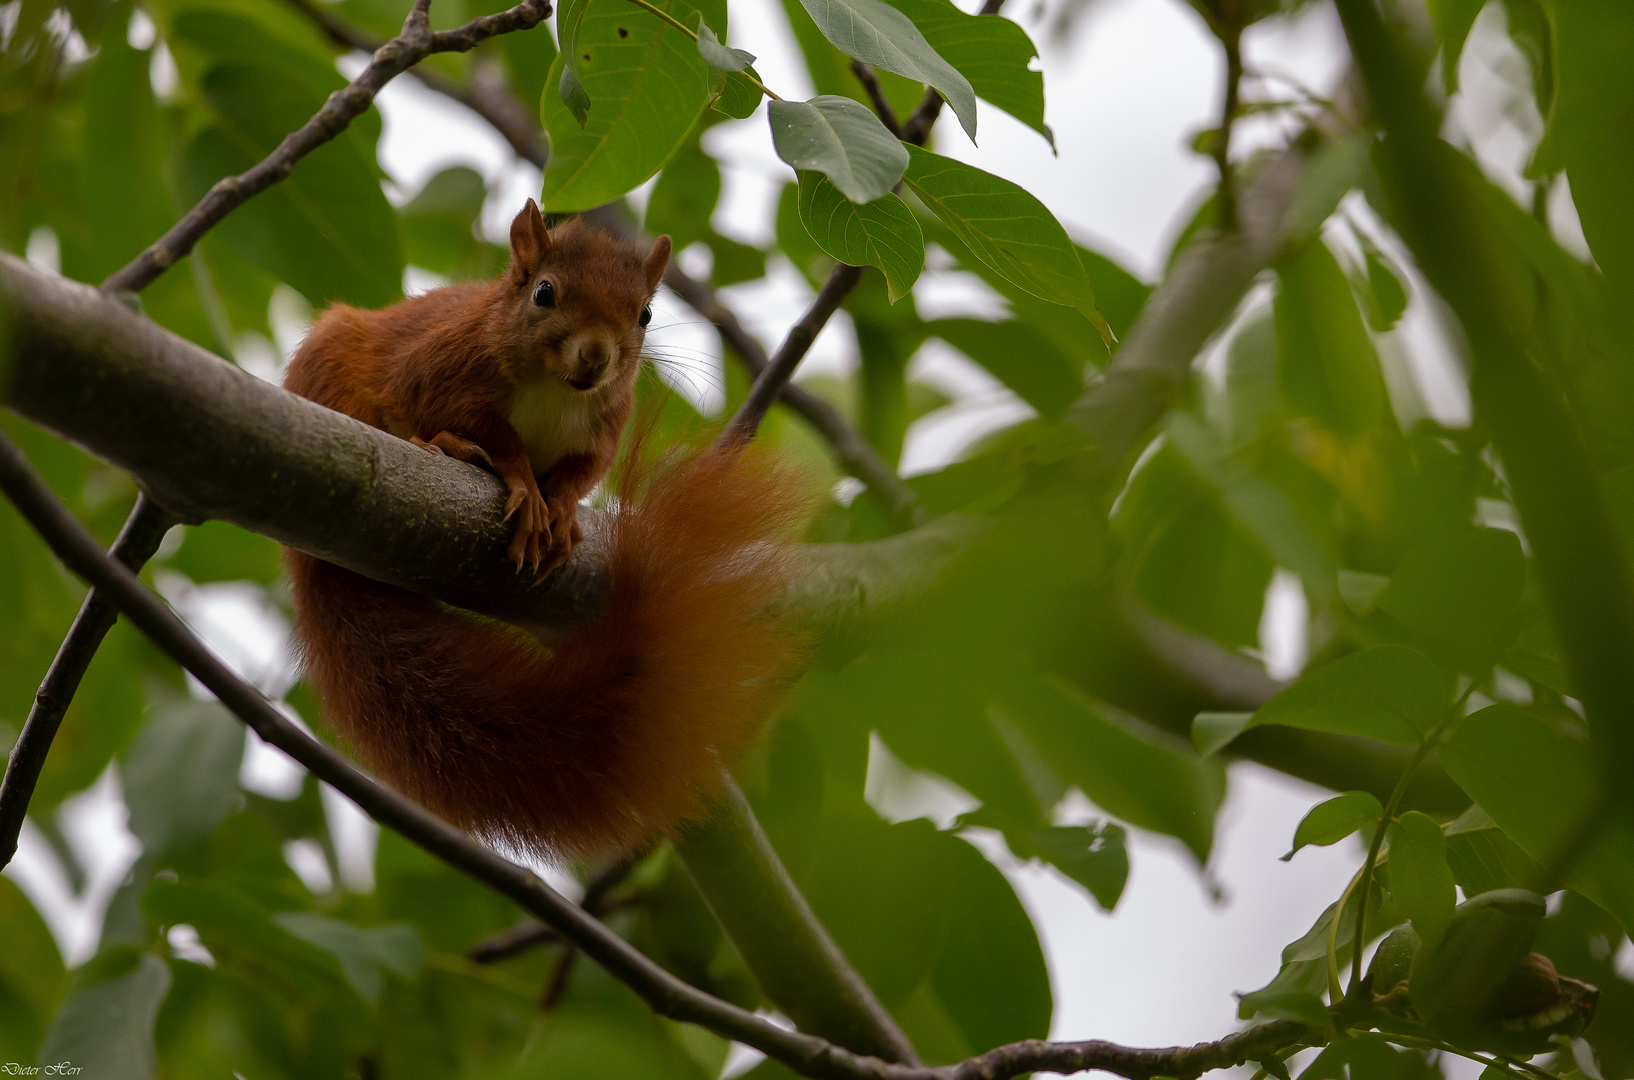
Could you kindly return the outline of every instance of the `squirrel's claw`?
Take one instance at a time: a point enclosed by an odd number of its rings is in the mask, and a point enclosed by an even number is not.
[[[515,566],[519,574],[530,562],[537,574],[541,562],[543,549],[549,545],[551,534],[549,514],[543,498],[537,490],[520,483],[513,486],[506,507],[504,520],[508,521],[515,515],[517,520],[512,539],[507,551],[508,558]]]

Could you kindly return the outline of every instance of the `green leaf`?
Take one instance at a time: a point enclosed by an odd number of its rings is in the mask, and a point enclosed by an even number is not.
[[[1513,889],[1485,893],[1459,904],[1451,915],[1443,937],[1437,946],[1426,943],[1416,954],[1410,969],[1409,992],[1414,1008],[1431,1027],[1455,1038],[1466,1034],[1482,1020],[1488,1001],[1508,974],[1529,951],[1546,910],[1542,897],[1525,890]]]
[[[884,197],[901,180],[909,159],[907,149],[892,136],[871,110],[849,98],[822,94],[807,102],[771,101],[767,110],[777,155],[797,170],[811,170],[824,173],[851,202],[862,204]]]
[[[1197,713],[1192,722],[1192,743],[1199,753],[1205,756],[1214,754],[1229,744],[1251,724],[1254,714],[1243,712],[1205,712]]]
[[[227,581],[250,580],[263,585],[272,585],[282,573],[281,549],[275,541],[221,521],[209,521],[186,527],[181,546],[164,563],[198,584]]]
[[[1549,122],[1528,172],[1532,177],[1567,170],[1572,197],[1593,257],[1626,303],[1634,299],[1634,206],[1628,198],[1627,177],[1634,173],[1634,147],[1625,135],[1634,117],[1634,70],[1626,61],[1634,52],[1634,21],[1619,0],[1544,0],[1553,37],[1552,69],[1559,84],[1554,102],[1540,105]]]
[[[1458,69],[1463,47],[1476,18],[1488,0],[1428,0],[1428,7],[1442,52],[1442,73],[1446,92],[1450,95],[1458,90]]]
[[[1017,185],[963,163],[914,147],[907,147],[910,160],[903,178],[911,189],[979,259],[1009,281],[1032,295],[1079,310],[1093,323],[1110,349],[1111,332],[1098,308],[1090,280],[1065,229],[1036,198]]]
[[[293,286],[315,305],[341,300],[367,307],[381,307],[401,297],[402,260],[396,216],[382,192],[376,170],[355,132],[346,132],[302,158],[288,178],[236,209],[214,230],[237,255]],[[201,81],[201,98],[214,121],[194,138],[182,156],[182,185],[189,202],[201,197],[217,179],[245,171],[276,148],[286,134],[302,126],[323,104],[323,97],[274,68],[234,63],[211,68]]]
[[[875,266],[885,275],[892,304],[909,294],[924,265],[924,242],[918,223],[904,202],[892,192],[863,205],[851,202],[821,173],[807,171],[799,174],[799,207],[802,221],[815,243],[829,256],[853,266]]]
[[[5,948],[0,950],[0,1059],[19,1062],[32,1061],[63,995],[67,978],[57,945],[43,919],[16,885],[8,878],[0,878],[0,925],[5,927]]]
[[[402,219],[406,259],[410,263],[443,275],[471,278],[489,276],[499,268],[493,264],[499,250],[479,239],[476,226],[487,194],[486,182],[480,174],[466,166],[456,166],[437,172],[399,212]]]
[[[586,125],[592,103],[581,81],[580,74],[581,53],[579,48],[578,35],[591,0],[564,0],[557,14],[558,58],[552,67],[552,74],[557,74],[558,99],[564,104],[581,129]],[[548,103],[548,88],[552,80],[550,75],[546,75],[546,95],[541,98],[542,121],[548,130],[551,109]]]
[[[1315,239],[1279,264],[1275,307],[1279,354],[1279,382],[1286,405],[1292,416],[1311,417],[1344,435],[1356,436],[1391,417],[1378,359],[1347,280],[1335,257],[1323,242]]]
[[[171,985],[171,970],[162,958],[143,952],[132,966],[116,976],[75,989],[56,1014],[39,1053],[39,1061],[51,1063],[68,1062],[83,1070],[86,1077],[115,1076],[141,1080],[150,1080],[159,1074],[154,1029],[156,1017]]]
[[[992,322],[970,318],[944,318],[925,323],[926,331],[948,343],[994,375],[1047,418],[1058,418],[1084,391],[1083,357],[1067,354],[1030,322],[1020,319]]]
[[[759,81],[760,76],[751,66],[745,73],[735,73],[724,75],[717,73],[711,78],[711,95],[710,108],[727,116],[738,119],[746,119],[752,116],[758,107],[763,96],[763,91],[745,76],[752,76]]]
[[[1111,821],[1088,826],[1054,826],[1033,831],[1028,838],[1040,856],[1068,877],[1084,887],[1104,910],[1110,912],[1114,910],[1126,885],[1129,871],[1126,830]]]
[[[880,0],[800,0],[827,40],[847,55],[872,66],[932,86],[950,103],[967,135],[974,141],[977,123],[975,94],[969,81],[933,48],[908,16]]]
[[[425,948],[414,928],[402,923],[367,929],[310,912],[292,911],[273,914],[272,921],[291,934],[324,950],[334,956],[347,981],[360,996],[372,1005],[378,1004],[385,985],[384,972],[390,971],[404,978],[412,977],[424,966]]]
[[[1487,813],[1477,804],[1473,804],[1445,828],[1446,856],[1456,882],[1468,896],[1503,888],[1521,888],[1541,882],[1544,871],[1522,848],[1500,830]]]
[[[657,17],[622,0],[591,0],[564,6],[562,17],[570,25],[563,44],[571,43],[576,82],[588,102],[583,119],[559,94],[545,93],[541,101],[541,119],[551,138],[552,154],[544,176],[542,203],[552,213],[574,213],[617,199],[655,174],[681,145],[710,100],[710,69],[692,42]],[[656,5],[684,23],[696,20],[701,7],[681,0],[662,0]],[[724,7],[705,3],[703,12],[717,25],[725,26]],[[564,48],[553,69],[567,74],[569,51]]]
[[[1340,734],[1358,735],[1395,743],[1415,744],[1440,721],[1451,699],[1450,682],[1432,661],[1416,650],[1397,645],[1382,645],[1352,654],[1311,671],[1256,712],[1251,727],[1272,724]]]
[[[1405,311],[1408,300],[1401,272],[1365,235],[1357,233],[1364,252],[1365,282],[1366,287],[1363,293],[1369,326],[1376,332],[1384,332],[1393,328]]]
[[[1042,135],[1054,147],[1053,131],[1044,122],[1044,85],[1042,72],[1029,68],[1038,51],[1025,31],[1012,20],[994,15],[969,15],[949,0],[886,0],[911,19],[937,53],[968,79],[977,96],[1004,110]]]
[[[1445,855],[1445,842],[1440,826],[1429,816],[1410,810],[1388,828],[1390,892],[1398,910],[1410,919],[1415,930],[1426,947],[1435,948],[1441,941],[1452,918],[1456,897],[1456,885]]]
[[[245,728],[217,702],[183,701],[156,707],[147,723],[134,739],[121,764],[121,781],[130,811],[130,827],[150,857],[190,847],[210,835],[225,816],[239,791],[237,777],[244,754]]]
[[[1439,752],[1448,773],[1509,837],[1540,865],[1550,865],[1562,845],[1593,809],[1599,774],[1590,745],[1577,730],[1561,725],[1551,725],[1513,706],[1498,703],[1462,720]],[[1614,914],[1626,927],[1634,926],[1634,833],[1621,817],[1610,815],[1565,878],[1565,883]]]
[[[1370,793],[1362,791],[1352,791],[1319,804],[1306,814],[1296,829],[1292,848],[1281,860],[1288,861],[1303,847],[1309,845],[1328,846],[1338,842],[1358,831],[1377,825],[1383,817],[1383,810],[1376,797]]]
[[[697,16],[696,25],[698,36],[697,46],[700,55],[712,70],[724,73],[741,72],[748,68],[757,57],[744,50],[724,46],[706,22],[701,11]]]
[[[1520,628],[1516,615],[1525,581],[1525,558],[1516,534],[1502,529],[1475,529],[1449,535],[1439,534],[1407,551],[1388,585],[1377,597],[1377,607],[1409,626],[1441,640],[1458,645],[1480,657],[1491,656],[1513,641]]]
[[[1180,838],[1202,862],[1212,846],[1214,818],[1226,789],[1223,767],[1213,760],[1202,759],[1177,739],[1172,741],[1104,704],[1090,701],[1069,684],[1047,676],[1007,692],[996,710],[1022,731],[1044,760],[1050,763],[1066,783],[1077,787],[1101,809],[1131,824]]]
[[[1332,1023],[1332,1018],[1319,996],[1308,991],[1293,990],[1257,995],[1255,1005],[1257,1013],[1269,1018],[1290,1020],[1307,1025],[1319,1031],[1328,1030]]]

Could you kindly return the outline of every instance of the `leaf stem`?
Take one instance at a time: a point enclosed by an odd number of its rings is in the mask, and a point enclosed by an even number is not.
[[[1361,983],[1363,952],[1366,940],[1366,911],[1371,874],[1378,859],[1387,829],[1402,801],[1413,775],[1428,755],[1438,744],[1445,731],[1462,713],[1463,707],[1476,684],[1472,681],[1448,709],[1444,718],[1421,741],[1419,747],[1395,786],[1388,802],[1383,809],[1379,825],[1371,842],[1367,858],[1361,870],[1363,888],[1359,899],[1352,960],[1352,973],[1347,994],[1354,991]]]
[[[630,0],[630,2],[663,20],[684,34],[695,43],[698,41],[698,34],[667,12],[647,0]],[[755,76],[746,69],[738,73],[769,98],[779,101],[785,100],[768,88]]]
[[[1337,946],[1338,932],[1344,909],[1363,875],[1363,868],[1359,868],[1342,894],[1329,927],[1327,953],[1327,969],[1331,1002],[1336,1005],[1345,995],[1339,979],[1337,956]]]

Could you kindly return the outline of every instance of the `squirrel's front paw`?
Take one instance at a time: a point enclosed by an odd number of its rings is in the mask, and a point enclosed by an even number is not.
[[[535,573],[539,572],[547,550],[551,547],[552,533],[548,509],[542,496],[537,489],[518,482],[511,487],[511,493],[506,505],[504,521],[515,515],[517,519],[515,530],[506,555],[515,565],[519,573],[525,565],[531,565]]]

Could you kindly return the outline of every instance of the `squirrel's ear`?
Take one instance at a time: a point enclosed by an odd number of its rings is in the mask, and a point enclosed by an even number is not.
[[[524,281],[532,277],[550,243],[550,235],[538,206],[531,197],[513,220],[510,231],[511,251],[511,272],[516,279]]]
[[[644,261],[643,266],[651,289],[656,290],[670,259],[672,244],[670,236],[662,235],[655,240],[651,251]]]

